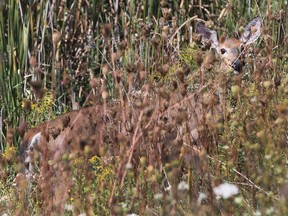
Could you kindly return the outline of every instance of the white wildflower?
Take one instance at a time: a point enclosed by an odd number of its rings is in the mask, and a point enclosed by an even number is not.
[[[168,186],[164,188],[164,191],[170,191],[172,187],[170,186],[172,185],[168,185]]]
[[[197,200],[197,205],[200,206],[202,201],[202,200],[207,199],[207,195],[204,193],[200,192],[199,195],[198,199]]]
[[[261,216],[262,215],[260,211],[258,210],[254,212],[253,215],[256,216]]]
[[[126,169],[132,169],[133,167],[132,163],[127,163],[126,165]]]
[[[65,204],[65,210],[70,211],[74,210],[73,209],[73,205],[71,204]]]
[[[161,200],[163,197],[162,193],[158,193],[154,195],[154,199],[157,200]]]
[[[243,198],[240,196],[239,196],[235,198],[234,202],[237,204],[242,205],[243,203]]]
[[[214,188],[213,191],[216,195],[225,199],[229,198],[230,197],[239,193],[239,190],[237,186],[229,183],[226,183],[222,184]]]
[[[271,208],[266,209],[266,214],[269,215],[275,215],[275,209],[273,207],[269,207]]]
[[[189,189],[189,185],[184,181],[182,181],[178,184],[177,189],[182,191],[187,190]]]

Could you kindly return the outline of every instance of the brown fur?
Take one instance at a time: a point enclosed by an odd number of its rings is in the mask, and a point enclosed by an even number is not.
[[[116,133],[109,131],[109,125],[114,124],[112,115],[107,111],[103,110],[103,106],[92,106],[94,107],[84,108],[79,110],[67,113],[55,119],[36,126],[36,127],[29,130],[25,135],[20,146],[20,154],[24,162],[28,155],[32,158],[27,163],[28,168],[30,162],[32,164],[36,163],[35,153],[40,153],[41,157],[40,162],[40,174],[41,178],[39,182],[41,190],[43,194],[44,202],[46,201],[48,206],[50,199],[53,199],[53,205],[47,208],[48,213],[53,208],[59,211],[63,211],[63,204],[65,203],[67,192],[71,184],[71,175],[69,165],[63,163],[63,156],[68,155],[72,153],[76,155],[85,148],[85,145],[89,145],[96,155],[98,154],[97,150],[104,145],[102,137],[106,135],[110,138],[110,145],[113,140],[111,136]],[[29,148],[33,138],[37,133],[41,133],[40,138],[33,146]],[[116,150],[117,146],[113,144],[113,148],[109,148],[109,143],[108,140],[104,147],[108,150]],[[119,104],[115,103],[116,107]]]

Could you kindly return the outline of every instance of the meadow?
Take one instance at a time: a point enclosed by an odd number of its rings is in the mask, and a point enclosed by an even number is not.
[[[287,1],[213,0],[129,0],[37,0],[18,1],[12,0],[0,0],[0,201],[0,215],[7,215],[232,215],[288,215],[288,209],[288,103],[288,6]],[[59,165],[63,172],[71,175],[72,185],[61,210],[51,207],[52,198],[45,195],[45,179],[41,174],[41,162],[36,168],[30,184],[25,178],[19,150],[24,133],[30,128],[73,110],[94,105],[104,107],[111,116],[111,124],[104,125],[109,132],[109,136],[94,137],[92,143],[86,140],[79,143],[82,147],[63,155]],[[197,22],[205,21],[207,26],[224,36],[235,37],[240,35],[245,24],[255,16],[260,16],[262,21],[261,37],[246,50],[246,63],[242,73],[238,77],[229,72],[224,76],[219,71],[219,57],[209,50],[209,44],[204,47],[196,30]],[[216,92],[219,85],[225,89],[224,102],[220,111]],[[101,148],[97,149],[97,143],[104,143]]]

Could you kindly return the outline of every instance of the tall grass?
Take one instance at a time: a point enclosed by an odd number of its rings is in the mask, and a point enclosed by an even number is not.
[[[287,21],[288,7],[286,1],[201,1],[161,1],[157,0],[103,1],[72,1],[68,0],[54,1],[25,1],[3,0],[0,4],[0,133],[1,138],[0,175],[0,210],[1,214],[44,214],[49,208],[36,177],[28,195],[26,191],[25,179],[20,173],[21,162],[17,156],[17,150],[27,124],[31,127],[75,108],[103,104],[113,111],[113,101],[119,101],[121,114],[114,119],[121,130],[113,128],[117,133],[108,144],[114,143],[118,152],[108,164],[103,152],[96,156],[89,151],[80,152],[78,158],[62,156],[73,175],[73,182],[65,206],[65,215],[76,215],[84,213],[88,215],[123,215],[133,213],[141,215],[200,215],[205,214],[246,215],[287,215],[287,98],[288,44],[286,31],[288,27]],[[263,18],[263,28],[260,40],[249,50],[244,71],[240,79],[219,77],[217,59],[201,81],[200,66],[205,63],[206,52],[202,52],[195,33],[196,20],[210,21],[210,26],[220,32],[234,37],[246,23],[258,14]],[[212,95],[216,83],[227,83],[226,108],[219,119],[213,116],[197,117],[193,108],[215,106],[204,101]],[[217,199],[212,189],[224,182],[235,184],[241,192],[229,199]],[[193,118],[199,119],[199,141],[195,142],[191,137],[190,126]],[[144,93],[153,98],[155,107],[151,113],[151,104],[143,103]],[[184,103],[192,95],[200,95],[199,104]],[[138,142],[134,143],[123,135],[139,136]],[[159,144],[163,150],[164,159],[159,156]]]

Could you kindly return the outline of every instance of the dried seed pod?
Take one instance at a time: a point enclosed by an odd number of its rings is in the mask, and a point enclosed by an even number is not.
[[[166,21],[171,19],[172,15],[172,10],[173,9],[169,8],[164,7],[166,8],[161,8],[162,14],[165,21],[166,19]]]
[[[52,40],[55,45],[57,45],[60,41],[62,36],[60,32],[58,31],[54,31],[52,35]]]
[[[64,70],[63,77],[63,85],[67,87],[69,87],[71,82],[71,78],[69,74],[68,74],[66,70]]]
[[[41,80],[37,80],[35,81],[30,81],[30,84],[35,91],[40,91],[40,90],[42,87],[42,81]]]
[[[125,50],[127,46],[127,42],[124,40],[122,40],[119,45],[119,46],[121,50]]]
[[[146,25],[142,27],[141,30],[141,34],[144,38],[148,38],[150,35],[150,26]]]
[[[95,78],[91,78],[90,81],[90,86],[94,89],[97,87],[99,87],[100,81],[99,79]]]
[[[216,60],[215,56],[213,52],[209,51],[210,52],[206,53],[206,55],[202,64],[204,68],[208,69],[212,69],[214,65],[215,60]]]
[[[168,62],[172,59],[166,54],[167,53],[163,54],[163,63],[165,64],[170,63]]]
[[[177,28],[177,17],[173,16],[172,19],[172,28],[175,29]]]
[[[139,70],[139,77],[140,81],[144,81],[146,79],[147,73],[145,70],[141,70],[140,72]]]
[[[139,62],[137,65],[137,69],[138,71],[145,70],[145,67],[143,63]]]
[[[201,35],[199,34],[193,34],[192,37],[192,41],[199,45],[202,44],[201,41]]]
[[[180,82],[183,83],[185,82],[185,78],[183,69],[181,68],[178,69],[178,71],[177,69],[175,73]]]
[[[129,73],[128,75],[128,79],[127,79],[129,84],[132,85],[134,80],[134,74],[133,73]]]
[[[165,1],[167,0],[161,0],[160,3],[161,7],[164,7],[162,8],[167,7],[169,6],[167,2]]]
[[[276,73],[274,80],[274,84],[276,88],[279,86],[280,86],[282,78],[281,74]]]
[[[170,67],[168,64],[166,64],[162,65],[162,67],[161,73],[164,77],[165,76],[168,74]]]
[[[37,65],[37,60],[35,56],[31,56],[29,60],[30,67],[31,66],[34,68],[36,68],[38,64]]]
[[[188,76],[187,75],[190,73],[190,67],[186,64],[185,64],[181,67],[184,73],[184,75]]]
[[[117,60],[121,58],[123,55],[123,51],[119,50],[117,50],[116,54]]]
[[[125,67],[126,71],[129,73],[133,73],[135,70],[135,65],[132,63],[128,63]]]
[[[102,72],[104,76],[104,77],[108,74],[109,70],[109,67],[106,63],[102,68]]]
[[[113,25],[111,24],[104,24],[103,26],[102,24],[101,32],[105,40],[107,40],[109,37],[110,36]]]
[[[179,90],[182,96],[186,96],[187,95],[186,86],[185,84],[181,84],[179,87]]]
[[[117,70],[116,73],[116,79],[117,83],[120,83],[122,81],[123,75],[123,71],[121,70]]]
[[[101,96],[102,94],[102,99],[106,100],[108,98],[109,94],[107,90],[103,90]]]
[[[169,26],[165,25],[167,26],[163,26],[162,31],[163,32],[168,33],[169,31]]]
[[[171,91],[173,91],[177,90],[178,86],[178,83],[174,80],[173,79],[171,87]]]
[[[186,10],[183,8],[182,7],[179,11],[179,13],[181,16],[185,16],[186,14]]]
[[[151,42],[154,47],[158,47],[160,45],[161,41],[160,37],[158,35],[154,35],[151,40]]]
[[[196,52],[196,53],[194,57],[196,62],[198,66],[201,66],[202,62],[203,62],[202,53],[203,52],[200,51]]]
[[[35,96],[36,94],[37,99],[42,99],[44,96],[46,92],[46,89],[45,91],[42,87],[39,91],[35,91]]]
[[[31,101],[29,100],[25,100],[24,102],[24,106],[23,107],[26,112],[27,112],[31,111]]]
[[[13,142],[15,131],[13,128],[9,128],[7,132],[6,138],[7,142],[10,146],[13,146]]]
[[[15,180],[16,186],[19,191],[26,191],[26,190],[28,186],[28,184],[26,176],[22,173],[18,173],[15,178]]]

